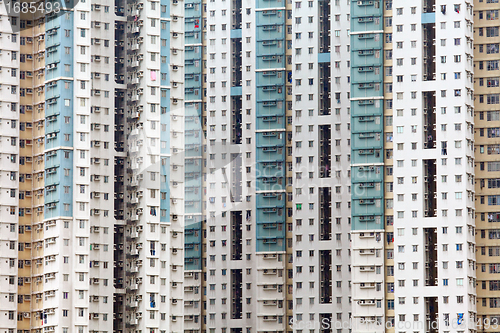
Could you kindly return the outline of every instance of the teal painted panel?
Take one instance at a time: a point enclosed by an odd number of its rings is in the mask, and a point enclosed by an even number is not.
[[[277,85],[259,85],[257,88],[257,102],[266,101],[275,101],[273,100],[283,101],[285,97],[284,86],[279,84],[275,84]]]
[[[352,71],[353,76],[351,78],[352,83],[371,82],[383,82],[383,74],[381,71],[382,65],[378,65],[376,66],[356,66],[356,68],[353,68]]]
[[[187,270],[197,270],[201,269],[201,216],[195,216],[186,216],[185,219],[184,246],[185,268]]]
[[[278,161],[278,159],[274,161],[262,162],[257,163],[256,168],[256,174],[258,175],[257,178],[264,177],[284,177],[285,173],[283,167],[284,156],[283,156]]]
[[[185,196],[186,194],[185,200],[188,201],[201,201],[201,191],[199,186],[186,186],[185,189]]]
[[[352,14],[355,18],[358,15],[366,16],[367,15],[376,15],[381,16],[383,13],[380,1],[372,0],[354,0],[354,6],[351,7],[352,13]]]
[[[331,62],[331,54],[329,53],[321,53],[319,54],[318,55],[318,63],[327,63]]]
[[[285,189],[284,182],[284,177],[257,177],[256,184],[256,190],[261,191],[280,191]]]
[[[258,195],[256,198],[256,207],[277,207],[279,206],[282,210],[283,208],[283,202],[285,194],[283,193],[277,192],[273,192],[275,193],[263,193],[262,195]],[[283,212],[281,210],[280,217]]]
[[[352,149],[351,154],[352,162],[355,164],[372,164],[379,163],[383,162],[383,152],[382,147],[375,147],[367,147],[364,149],[358,149],[360,150]]]
[[[376,182],[380,182],[384,180],[383,173],[383,166],[357,166],[351,168],[351,174],[352,182],[365,182],[369,180]]]
[[[381,136],[382,136],[380,132],[366,132],[362,133],[358,133],[352,134],[351,139],[351,144],[353,145],[353,149],[371,149],[376,148],[380,149],[383,148],[383,143],[381,140]]]
[[[384,193],[383,185],[384,184],[380,182],[369,181],[365,182],[352,183],[352,199],[371,198],[382,198]]]
[[[230,38],[242,38],[242,30],[240,29],[232,29],[230,33]]]
[[[285,50],[283,44],[284,42],[280,39],[281,40],[277,40],[271,39],[273,40],[265,40],[259,41],[256,43],[257,47],[256,52],[257,55],[275,54],[279,54],[281,55],[285,53]]]
[[[242,96],[242,87],[240,86],[236,86],[238,87],[231,87],[231,93],[230,91],[231,96]]]
[[[422,24],[435,23],[435,13],[422,13],[421,16],[421,22]]]
[[[256,24],[257,26],[269,24],[283,24],[285,23],[284,14],[284,10],[276,9],[268,9],[270,10],[257,11],[256,14]]]
[[[384,224],[380,221],[383,221],[383,215],[368,215],[360,217],[356,216],[353,216],[351,220],[351,229],[359,231],[360,230],[383,230],[384,228]]]
[[[202,208],[201,200],[199,201],[185,201],[185,214],[193,214],[200,213],[200,212]]]
[[[185,145],[185,156],[188,157],[196,157],[201,155],[201,151],[200,147],[202,147],[198,144],[193,144],[189,145]]]
[[[284,51],[279,54],[273,54],[257,55],[256,60],[257,60],[256,64],[258,69],[270,69],[281,68],[285,67],[285,63],[284,62],[285,60]]]
[[[357,215],[382,215],[384,210],[383,202],[383,198],[367,198],[361,199],[353,198],[352,203],[352,210],[355,211]]]
[[[197,102],[193,102],[189,103],[185,103],[185,113],[186,121],[191,122],[189,121],[194,121],[195,124],[198,124],[197,127],[198,128],[202,127],[199,124],[199,119],[201,116],[201,103]]]
[[[185,60],[201,60],[202,55],[201,54],[201,46],[186,46],[185,49]]]
[[[376,115],[380,117],[383,113],[383,102],[379,99],[362,99],[364,100],[352,101],[352,105],[351,112],[352,117]],[[359,121],[363,122],[367,122],[364,118]],[[354,123],[358,119],[353,119]]]
[[[285,128],[285,124],[284,111],[279,115],[275,114],[276,110],[269,110],[269,113],[270,112],[268,116],[263,115],[258,117],[257,119],[256,128],[259,130],[270,130],[281,129]]]
[[[284,146],[285,144],[285,133],[280,131],[270,131],[268,132],[262,132],[256,133],[256,143],[258,148],[267,147],[280,146]]]
[[[196,129],[194,130],[187,130],[185,133],[185,143],[190,145],[191,144],[196,144],[196,143],[201,145],[202,144],[201,137],[202,134],[200,129]]]
[[[257,148],[256,154],[257,156],[256,157],[258,161],[274,161],[278,160],[279,161],[284,159],[284,153],[285,149],[284,146],[274,145],[276,146],[271,146],[263,148]]]
[[[286,210],[283,199],[278,205],[274,205],[259,207],[257,207],[257,224],[277,222],[284,223],[285,221],[285,214]],[[257,235],[260,236],[269,236],[273,237],[277,235],[268,234]]]
[[[256,75],[256,82],[257,86],[272,85],[284,85],[285,83],[285,76],[284,71],[275,70],[271,70],[269,71],[257,72]]]
[[[201,44],[202,42],[201,36],[202,32],[200,31],[186,31],[184,35],[185,37],[185,44],[189,45],[190,44]]]
[[[369,115],[365,116],[359,117],[353,117],[354,122],[352,123],[351,132],[352,134],[359,133],[366,133],[364,132],[371,133],[376,132],[383,133],[383,125],[381,120],[382,116],[378,115],[375,116]]]
[[[280,252],[285,251],[285,247],[284,240],[283,238],[258,238],[257,241],[257,252]]]
[[[383,96],[383,83],[375,81],[366,81],[364,82],[351,83],[351,98],[365,98]]]
[[[379,49],[383,48],[383,34],[381,33],[358,33],[353,35],[354,43],[356,47],[356,49],[360,49],[369,48]]]
[[[352,69],[362,66],[382,66],[383,62],[382,57],[383,53],[381,49],[369,48],[358,48],[360,49],[355,48],[351,53]]]
[[[202,165],[201,167],[202,162],[198,159],[186,159],[185,164],[185,172],[189,173],[192,172],[201,172],[202,170]]]
[[[281,23],[273,23],[258,25],[256,29],[256,30],[257,36],[256,34],[257,41],[268,40],[284,40],[285,34],[285,28],[284,24],[280,22]]]
[[[269,238],[274,238],[283,239],[283,233],[282,231],[284,226],[284,222],[280,222],[272,221],[273,222],[265,223],[260,223],[256,225],[256,232],[258,235],[262,235],[262,237]]]
[[[191,73],[195,73],[199,71],[201,69],[195,69],[200,67],[200,59],[186,59],[185,62],[185,72]]]
[[[257,0],[256,3],[256,8],[260,8],[258,9],[265,8],[270,8],[281,7],[285,7],[285,0]]]
[[[351,19],[351,23],[352,31],[358,32],[361,31],[373,31],[382,30],[383,28],[382,24],[382,20],[380,16],[366,15],[367,16],[362,16],[352,17]]]

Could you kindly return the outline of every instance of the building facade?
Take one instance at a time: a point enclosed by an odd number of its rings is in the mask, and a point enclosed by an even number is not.
[[[474,119],[473,4],[468,2],[456,3],[426,1],[419,3],[359,1],[351,3],[352,79],[352,92],[353,216],[353,317],[362,327],[373,326],[378,330],[449,331],[476,331],[476,246],[475,213],[474,144]],[[386,323],[377,327],[374,323]]]
[[[295,3],[292,10],[292,53],[293,127],[291,135],[294,141],[293,154],[293,235],[294,277],[293,281],[294,307],[294,329],[305,331],[312,329],[318,332],[333,330],[340,332],[348,332],[350,326],[340,324],[351,319],[351,248],[349,236],[351,220],[350,213],[351,180],[350,175],[351,154],[350,85],[350,12],[347,3],[328,1],[304,1]]]
[[[2,294],[6,299],[1,311],[5,318],[0,327],[4,332],[135,332],[139,330],[161,332],[183,330],[184,192],[184,124],[181,119],[184,114],[184,57],[183,24],[184,2],[175,0],[160,2],[80,2],[71,7],[61,6],[57,13],[17,13],[13,7],[3,7],[1,15],[2,55],[2,123],[5,128],[2,150],[5,196],[2,201],[2,239],[8,245],[2,249]]]
[[[61,13],[20,13],[0,7],[0,107],[1,205],[0,292],[2,298],[0,332],[76,332],[80,333],[131,332],[242,333],[263,332],[453,332],[496,331],[500,303],[498,274],[499,234],[497,159],[500,115],[498,85],[498,1],[459,2],[424,0],[416,3],[390,0],[234,0],[84,1],[61,7]]]

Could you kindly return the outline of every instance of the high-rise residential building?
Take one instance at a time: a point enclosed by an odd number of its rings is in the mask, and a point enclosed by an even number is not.
[[[389,330],[431,332],[444,331],[475,332],[476,302],[475,195],[474,186],[474,118],[473,7],[471,2],[425,1],[421,3],[361,0],[351,2],[351,56],[352,160],[352,244],[353,318],[362,331],[375,322],[389,322]],[[488,104],[495,104],[494,95],[487,95]],[[373,329],[380,331],[387,329],[384,325]]]
[[[24,13],[8,0],[0,9],[0,209],[0,317],[0,332],[153,333],[237,333],[410,332],[451,333],[494,332],[500,306],[498,271],[500,222],[498,185],[499,89],[499,5],[497,0],[460,1],[326,0],[81,0],[72,4]]]
[[[318,331],[328,331],[326,324],[349,322],[351,314],[351,284],[350,261],[351,249],[349,236],[351,219],[350,195],[350,144],[350,68],[349,7],[346,2],[320,1],[297,1],[292,9],[292,54],[293,128],[289,135],[293,137],[293,222],[293,259],[294,267],[293,284],[295,329],[306,331],[310,327],[303,323],[313,322],[310,328]],[[348,326],[331,327],[339,332],[348,333]]]
[[[499,210],[495,206],[499,205],[498,180],[500,176],[497,171],[500,164],[498,142],[500,122],[499,93],[499,33],[499,4],[494,1],[489,0],[483,2],[479,1],[474,3],[474,33],[471,37],[474,41],[474,65],[473,69],[474,87],[474,147],[473,154],[475,171],[473,175],[475,182],[475,238],[477,267],[476,271],[477,309],[477,321],[485,323],[484,327],[477,327],[491,333],[497,328],[489,324],[498,324],[500,319],[499,309],[500,305],[497,289],[499,281],[497,277],[499,264],[499,225],[500,219]]]
[[[35,13],[23,12],[11,2],[2,5],[0,34],[2,60],[1,75],[2,171],[2,243],[1,256],[2,332],[162,332],[183,330],[184,174],[184,88],[184,79],[183,0],[167,1],[82,1],[61,6],[37,3]]]
[[[206,36],[204,43],[204,80],[206,95],[204,115],[206,142],[206,221],[203,228],[204,235],[202,313],[202,329],[211,332],[282,332],[287,330],[287,316],[292,316],[292,230],[286,226],[292,224],[291,192],[292,139],[287,134],[291,128],[292,113],[291,74],[291,25],[290,4],[282,0],[207,2],[204,17]]]

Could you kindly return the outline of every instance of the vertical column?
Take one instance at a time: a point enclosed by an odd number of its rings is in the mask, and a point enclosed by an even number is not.
[[[293,44],[286,44],[292,55],[293,71],[289,79],[293,92],[293,161],[293,179],[294,201],[293,219],[293,271],[293,285],[288,287],[288,293],[293,286],[293,300],[288,301],[288,309],[293,308],[293,329],[305,329],[311,320],[323,325],[314,327],[326,332],[336,330],[340,332],[345,330],[340,323],[349,321],[351,314],[351,253],[349,233],[351,228],[351,184],[350,176],[351,150],[350,67],[350,10],[340,1],[305,1],[292,8],[292,32]],[[292,254],[288,261],[292,262]],[[291,177],[288,184],[292,183]]]
[[[19,13],[7,13],[4,5],[0,10],[0,26],[2,50],[2,70],[0,74],[2,85],[2,104],[0,108],[0,117],[2,121],[0,126],[1,132],[0,155],[1,153],[0,169],[3,176],[0,189],[0,210],[1,229],[0,238],[2,245],[0,252],[1,263],[0,268],[0,293],[4,300],[0,308],[0,312],[4,319],[0,325],[1,329],[5,331],[16,331],[19,315],[23,321],[22,305],[18,306],[18,297],[22,297],[21,291],[18,287],[18,274],[23,272],[18,267],[19,258],[24,256],[18,252],[19,241],[23,237],[18,234],[23,218],[19,219],[19,180],[20,172],[26,172],[31,165],[31,155],[26,163],[27,156],[21,156],[24,149],[20,149],[20,139],[23,133],[20,133],[20,101],[19,91],[21,82],[19,76],[20,63],[19,26]]]
[[[40,321],[35,319],[36,313],[44,307],[36,296],[40,297],[40,286],[33,273],[35,261],[31,261],[37,251],[37,242],[32,242],[33,239],[39,240],[39,233],[33,232],[32,226],[43,222],[43,214],[35,213],[37,207],[43,208],[43,190],[33,195],[33,190],[43,188],[44,179],[37,176],[44,171],[43,144],[36,138],[43,137],[44,129],[44,113],[33,113],[33,105],[44,101],[43,87],[37,91],[34,87],[43,86],[44,81],[36,73],[34,57],[46,48],[43,39],[33,44],[33,36],[37,35],[44,30],[44,23],[39,28],[38,23],[42,15],[38,13],[21,13],[18,29],[19,33],[19,38],[11,36],[13,42],[19,42],[20,46],[19,62],[20,67],[11,74],[19,77],[19,123],[13,120],[10,124],[12,128],[19,126],[19,151],[20,157],[25,163],[19,167],[19,197],[18,260],[17,265],[19,274],[17,279],[18,287],[17,301],[18,305],[18,330],[30,329],[40,325]],[[43,57],[38,56],[37,59],[43,69],[44,65]],[[33,175],[37,175],[36,179]]]
[[[286,101],[287,58],[285,45],[286,33],[286,10],[284,1],[277,0],[271,1],[258,0],[255,7],[255,43],[256,47],[255,70],[256,89],[255,100],[255,144],[256,164],[255,169],[256,181],[255,187],[257,192],[255,196],[256,212],[256,235],[257,267],[258,299],[266,299],[272,296],[263,288],[266,284],[277,285],[282,289],[285,281],[283,261],[265,260],[271,256],[277,256],[281,258],[285,250],[286,193],[286,171],[285,167],[287,147],[285,139],[287,126]],[[256,326],[256,331],[285,331],[284,312],[283,308],[275,308],[271,311],[258,311]],[[273,296],[284,301],[285,297],[284,291]]]
[[[467,300],[475,297],[475,262],[474,227],[473,154],[471,142],[474,132],[472,109],[473,92],[471,74],[473,66],[472,55],[472,4],[468,2],[457,4],[436,3],[432,1],[424,1],[420,4],[400,3],[394,2],[392,21],[394,27],[392,35],[386,35],[386,42],[391,41],[394,46],[392,50],[393,66],[386,74],[393,77],[394,100],[386,102],[386,107],[395,108],[393,123],[395,131],[391,139],[394,143],[393,159],[394,225],[393,237],[394,279],[394,323],[396,328],[409,321],[411,317],[424,323],[426,331],[436,331],[437,327],[447,329],[461,324],[463,319],[469,325],[461,325],[459,330],[476,331],[474,325],[476,302]]]
[[[43,317],[41,314],[43,310],[43,275],[44,269],[43,262],[43,245],[44,197],[45,191],[44,187],[45,157],[44,153],[45,147],[44,141],[45,131],[47,125],[45,121],[45,89],[40,89],[45,83],[45,55],[43,51],[45,48],[45,43],[34,43],[34,36],[41,34],[45,31],[45,18],[42,13],[38,13],[36,17],[33,17],[33,29],[32,36],[26,36],[26,43],[32,50],[32,54],[28,54],[24,56],[25,62],[31,70],[33,88],[32,92],[32,102],[20,106],[20,112],[27,116],[27,121],[31,118],[33,123],[32,130],[32,146],[33,164],[33,173],[31,176],[32,188],[31,192],[25,191],[25,198],[28,198],[31,194],[32,208],[30,212],[26,209],[25,214],[31,213],[32,224],[31,231],[32,242],[31,249],[31,287],[32,291],[31,300],[31,308],[33,312],[31,316],[30,324],[32,329],[40,329],[43,325]],[[25,176],[26,181],[28,181],[28,172]],[[28,72],[26,72],[26,78],[30,77]],[[26,95],[30,91],[26,89]],[[23,60],[22,54],[20,59]]]
[[[114,164],[114,211],[113,242],[107,246],[113,248],[113,314],[114,318],[124,319],[126,308],[137,308],[140,300],[139,296],[134,295],[126,296],[126,253],[132,250],[126,247],[125,223],[129,223],[126,219],[126,195],[136,186],[131,183],[125,186],[132,170],[126,168],[127,159],[126,155],[127,147],[125,134],[128,130],[126,114],[127,105],[125,97],[127,92],[125,84],[127,72],[132,72],[137,63],[133,62],[125,63],[127,56],[127,50],[125,46],[127,41],[127,27],[125,13],[126,4],[125,0],[116,0],[115,5],[115,16],[112,22],[103,22],[96,18],[93,25],[99,28],[114,27],[114,55],[115,59],[114,72],[112,78],[115,84],[114,95]],[[125,330],[125,324],[123,320],[113,320],[113,331]],[[91,10],[97,15],[101,13],[100,4],[93,4]],[[93,114],[102,112],[100,107],[92,107]],[[91,163],[101,163],[100,158],[91,158]],[[133,251],[138,252],[137,248]]]
[[[477,301],[474,294],[464,295],[464,302],[472,306],[477,305],[477,322],[481,324],[476,328],[485,332],[491,332],[495,329],[488,323],[497,323],[500,319],[497,314],[500,306],[495,294],[499,287],[497,275],[500,252],[500,247],[498,233],[500,218],[500,210],[496,207],[499,203],[499,179],[500,163],[498,157],[500,153],[500,147],[498,143],[500,124],[500,116],[498,94],[499,81],[498,66],[499,62],[498,58],[500,38],[495,33],[499,26],[499,8],[494,3],[474,1],[474,33],[473,38],[468,38],[466,42],[474,45],[474,73],[468,72],[466,77],[468,81],[474,77],[474,107],[469,110],[474,112],[474,141],[467,141],[467,146],[474,149],[475,175],[471,179],[475,184],[475,228],[469,225],[468,238],[474,237],[476,246]]]
[[[352,240],[353,324],[360,328],[372,321],[383,322],[385,318],[384,278],[384,259],[381,255],[384,250],[383,236],[384,198],[383,180],[384,176],[384,144],[381,138],[383,134],[384,91],[383,86],[383,55],[382,34],[383,11],[381,2],[362,0],[351,3],[351,114],[352,132],[351,139],[352,167],[351,171],[352,183]],[[372,283],[375,290],[364,288],[368,283]],[[385,330],[382,325],[374,330]]]
[[[384,12],[383,24],[384,36],[383,44],[384,42],[383,59],[384,67],[382,71],[384,78],[384,137],[383,135],[385,153],[384,160],[385,165],[384,170],[384,204],[385,208],[383,221],[385,230],[384,244],[385,250],[383,251],[385,258],[385,294],[386,300],[385,304],[386,316],[385,322],[388,323],[388,330],[390,333],[394,331],[395,316],[394,312],[396,300],[394,296],[395,288],[395,284],[394,241],[394,213],[393,209],[394,203],[394,195],[393,191],[394,183],[393,171],[394,157],[394,146],[393,142],[394,132],[393,122],[394,112],[392,105],[393,93],[393,78],[392,74],[393,62],[393,43],[392,39],[393,27],[392,23],[394,14],[392,1],[386,1],[383,8]],[[377,283],[374,287],[382,286]]]
[[[200,330],[202,323],[201,316],[202,306],[201,306],[203,274],[201,274],[202,268],[202,232],[204,220],[203,211],[203,147],[204,137],[202,128],[203,124],[203,55],[204,51],[203,40],[203,30],[204,26],[202,1],[186,1],[184,22],[185,32],[184,38],[185,48],[185,116],[184,120],[185,128],[185,218],[185,275],[185,300],[186,304],[184,317],[185,331]]]
[[[82,237],[88,237],[90,207],[87,196],[80,193],[80,185],[89,185],[90,171],[85,161],[75,160],[75,142],[79,149],[89,149],[90,143],[88,111],[90,107],[90,87],[88,79],[89,71],[79,74],[78,91],[75,91],[76,58],[87,64],[86,54],[90,52],[90,32],[84,23],[80,29],[75,29],[74,12],[65,7],[63,14],[58,16],[45,16],[45,31],[46,62],[45,81],[45,162],[44,261],[44,277],[51,277],[44,282],[44,310],[42,316],[44,329],[54,329],[58,327],[70,327],[74,329],[88,327],[88,322],[76,316],[82,311],[84,316],[88,316],[88,292],[89,288],[88,261],[88,253],[79,253],[76,247],[65,248],[67,242],[76,240],[77,233]],[[82,219],[85,225],[84,229],[75,228],[71,224],[72,230],[63,230],[73,218]],[[61,318],[63,309],[73,310],[75,320],[70,324],[69,318]],[[71,286],[63,281],[65,276],[76,282]],[[84,299],[78,299],[76,294],[84,294]],[[81,115],[85,121],[76,122]],[[78,202],[74,199],[79,192]]]

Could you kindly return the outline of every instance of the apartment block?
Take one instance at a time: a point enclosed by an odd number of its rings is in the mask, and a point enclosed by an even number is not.
[[[476,268],[477,314],[478,330],[491,331],[495,329],[490,325],[498,322],[498,312],[497,281],[495,275],[497,271],[498,264],[496,259],[497,255],[498,243],[496,234],[498,230],[496,223],[499,217],[495,208],[497,204],[496,167],[499,160],[495,157],[498,153],[496,140],[498,123],[498,79],[498,33],[498,5],[491,1],[474,4],[474,82],[474,124],[475,144],[474,148],[475,184],[475,201],[476,209],[475,218],[476,256],[477,264]]]
[[[435,332],[450,333],[495,332],[500,304],[498,273],[500,265],[498,191],[500,118],[498,1],[290,0],[85,0],[61,4],[61,12],[17,13],[6,5],[0,9],[0,174],[1,280],[0,332],[155,333],[266,333]]]
[[[334,329],[338,332],[347,332],[349,327],[338,325],[351,319],[351,250],[349,234],[351,221],[351,198],[350,160],[351,156],[350,81],[350,13],[348,4],[332,1],[304,1],[295,3],[292,12],[293,19],[292,26],[292,52],[293,128],[292,132],[294,144],[293,151],[293,214],[294,218],[293,229],[294,277],[293,281],[295,330],[313,329],[318,332],[326,332]]]
[[[474,163],[473,10],[470,2],[457,3],[426,1],[420,3],[403,3],[388,1],[356,1],[351,4],[352,77],[353,165],[353,231],[353,317],[364,327],[379,323],[388,323],[377,330],[408,329],[423,331],[476,331],[476,273]]]
[[[5,304],[0,308],[6,319],[0,329],[6,332],[120,332],[182,330],[184,202],[184,123],[180,120],[184,113],[183,67],[184,57],[183,24],[171,18],[184,16],[183,1],[97,3],[82,1],[71,7],[62,6],[59,13],[1,13],[2,60],[2,124],[6,128],[1,154],[5,156],[2,169],[5,174],[3,208],[6,248],[2,248]]]

